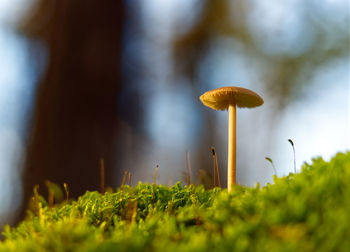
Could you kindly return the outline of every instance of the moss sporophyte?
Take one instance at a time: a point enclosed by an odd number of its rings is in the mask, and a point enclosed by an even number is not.
[[[162,185],[139,183],[135,188],[125,184],[114,192],[107,191],[103,194],[88,191],[76,200],[66,200],[63,196],[62,203],[50,206],[35,187],[32,207],[25,221],[12,228],[6,226],[3,233],[6,238],[0,244],[0,251],[8,252],[29,251],[161,251],[324,251],[350,251],[350,177],[350,152],[338,154],[327,163],[321,158],[313,159],[313,164],[304,164],[299,174],[292,173],[284,177],[274,176],[274,183],[261,187],[249,188],[237,185],[233,187],[230,193],[217,187],[211,190],[205,190],[203,186],[182,186],[180,182],[170,187]]]

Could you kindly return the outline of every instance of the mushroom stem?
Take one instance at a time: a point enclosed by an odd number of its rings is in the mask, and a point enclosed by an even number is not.
[[[228,109],[229,115],[228,136],[228,172],[227,183],[228,191],[230,192],[233,184],[236,184],[236,104],[230,104]]]

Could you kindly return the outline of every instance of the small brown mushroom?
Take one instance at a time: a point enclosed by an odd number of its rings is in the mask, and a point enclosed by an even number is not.
[[[264,103],[263,99],[257,94],[251,90],[239,87],[222,87],[207,92],[200,96],[200,99],[204,105],[209,107],[215,110],[224,110],[228,109],[229,113],[229,117],[228,146],[228,172],[227,183],[228,191],[231,191],[232,184],[236,184],[236,105],[240,108],[251,108],[255,107],[260,106]]]

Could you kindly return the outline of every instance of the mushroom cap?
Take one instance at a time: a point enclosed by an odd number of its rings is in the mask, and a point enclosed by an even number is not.
[[[255,107],[260,106],[264,103],[263,99],[257,94],[251,90],[240,87],[229,86],[231,87],[223,87],[219,88],[206,92],[200,96],[200,99],[204,105],[211,108],[215,110],[227,110],[230,104],[235,104],[241,108],[251,108]]]

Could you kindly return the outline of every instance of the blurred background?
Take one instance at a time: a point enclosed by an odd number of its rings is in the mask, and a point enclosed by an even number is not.
[[[105,160],[106,186],[120,186],[125,169],[132,173],[132,184],[153,181],[155,166],[159,164],[158,183],[168,184],[169,180],[186,182],[187,162],[191,164],[191,182],[211,187],[212,166],[211,145],[216,148],[223,188],[226,185],[227,141],[227,112],[211,110],[200,103],[199,96],[209,90],[223,86],[239,86],[251,89],[264,97],[265,105],[254,109],[241,109],[237,111],[238,183],[251,187],[257,182],[263,185],[272,181],[273,169],[265,157],[271,157],[276,167],[278,177],[294,171],[292,147],[287,140],[292,139],[295,145],[297,172],[305,161],[310,162],[312,157],[321,155],[327,160],[337,152],[350,149],[350,49],[350,3],[346,0],[288,0],[282,1],[230,0],[132,0],[128,1],[66,0],[0,0],[0,224],[8,223],[13,224],[23,217],[35,185],[40,184],[39,192],[46,194],[45,179],[61,184],[68,183],[72,197],[77,197],[87,190],[99,190],[100,158]]]

